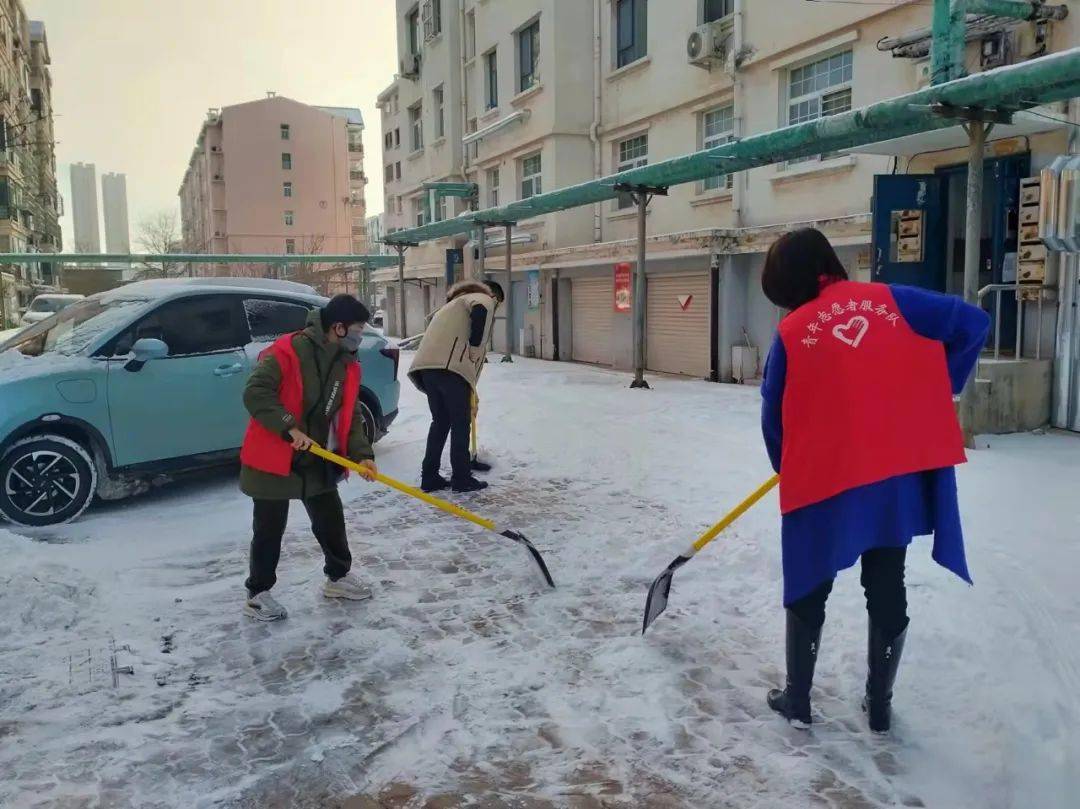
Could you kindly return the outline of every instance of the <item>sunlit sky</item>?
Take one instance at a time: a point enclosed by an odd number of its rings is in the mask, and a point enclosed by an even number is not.
[[[264,97],[267,90],[311,104],[358,107],[365,117],[365,168],[370,179],[366,194],[369,215],[381,212],[383,205],[380,135],[375,99],[392,80],[395,66],[394,0],[36,0],[23,0],[29,17],[44,21],[51,55],[59,185],[68,211],[62,220],[65,249],[72,249],[69,164],[88,161],[97,164],[100,209],[100,175],[111,170],[126,174],[134,251],[139,221],[162,210],[178,210],[177,191],[207,109]]]

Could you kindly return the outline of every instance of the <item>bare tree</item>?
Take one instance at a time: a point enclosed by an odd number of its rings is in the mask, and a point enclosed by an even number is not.
[[[139,223],[136,241],[144,252],[150,254],[164,254],[181,252],[182,243],[178,218],[174,211],[163,210],[144,219]],[[137,274],[137,278],[168,278],[184,273],[184,267],[180,262],[161,262],[145,263]]]

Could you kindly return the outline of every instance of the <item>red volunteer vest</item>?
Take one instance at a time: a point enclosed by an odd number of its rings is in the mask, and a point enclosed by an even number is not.
[[[778,330],[788,359],[782,410],[783,430],[780,491],[781,511],[785,514],[848,490],[899,475],[956,465],[966,461],[962,435],[953,404],[951,386],[943,344],[917,335],[901,315],[889,286],[883,284],[842,281],[825,287],[819,297],[796,310],[782,320]]]
[[[249,422],[241,450],[240,458],[243,465],[268,473],[283,476],[290,474],[294,453],[290,443],[252,418]],[[260,359],[268,353],[275,357],[283,373],[279,394],[283,406],[299,424],[302,417],[303,385],[299,359],[292,342],[298,332],[282,336],[260,354]],[[359,362],[350,362],[347,366],[342,401],[331,428],[336,436],[338,451],[346,455],[354,411],[360,388],[361,371]]]

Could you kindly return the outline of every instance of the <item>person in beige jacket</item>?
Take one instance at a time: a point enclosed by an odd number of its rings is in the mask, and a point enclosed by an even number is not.
[[[466,280],[453,285],[448,291],[447,302],[431,317],[409,372],[409,378],[427,397],[432,417],[422,469],[421,489],[431,493],[451,486],[456,493],[483,490],[488,484],[474,478],[469,451],[471,417],[477,381],[484,364],[497,306],[504,300],[503,290],[497,283]],[[448,483],[440,474],[441,458],[449,434],[452,476]]]

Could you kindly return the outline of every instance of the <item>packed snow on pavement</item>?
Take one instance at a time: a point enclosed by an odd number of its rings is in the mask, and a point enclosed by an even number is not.
[[[669,609],[642,638],[640,625],[647,586],[673,557],[770,474],[758,429],[757,390],[654,377],[652,391],[630,391],[626,375],[587,367],[522,360],[488,366],[481,385],[480,454],[494,463],[491,489],[456,501],[530,537],[543,553],[559,587],[549,592],[521,547],[389,490],[353,479],[342,489],[356,569],[376,590],[368,603],[329,602],[320,596],[321,555],[298,506],[292,512],[275,594],[291,613],[282,624],[254,624],[241,614],[252,508],[229,472],[167,487],[133,500],[96,506],[75,523],[42,531],[0,526],[0,801],[4,807],[454,807],[1067,807],[1080,792],[1080,510],[1077,505],[1080,437],[1062,434],[995,437],[959,473],[973,589],[931,562],[929,540],[917,540],[908,557],[911,628],[897,686],[893,735],[884,739],[868,733],[859,705],[865,673],[865,613],[856,570],[842,573],[830,601],[813,695],[815,725],[807,732],[791,728],[765,706],[765,691],[784,679],[779,518],[773,494],[676,575]],[[406,383],[398,421],[377,450],[383,472],[415,483],[428,422],[425,401]]]

